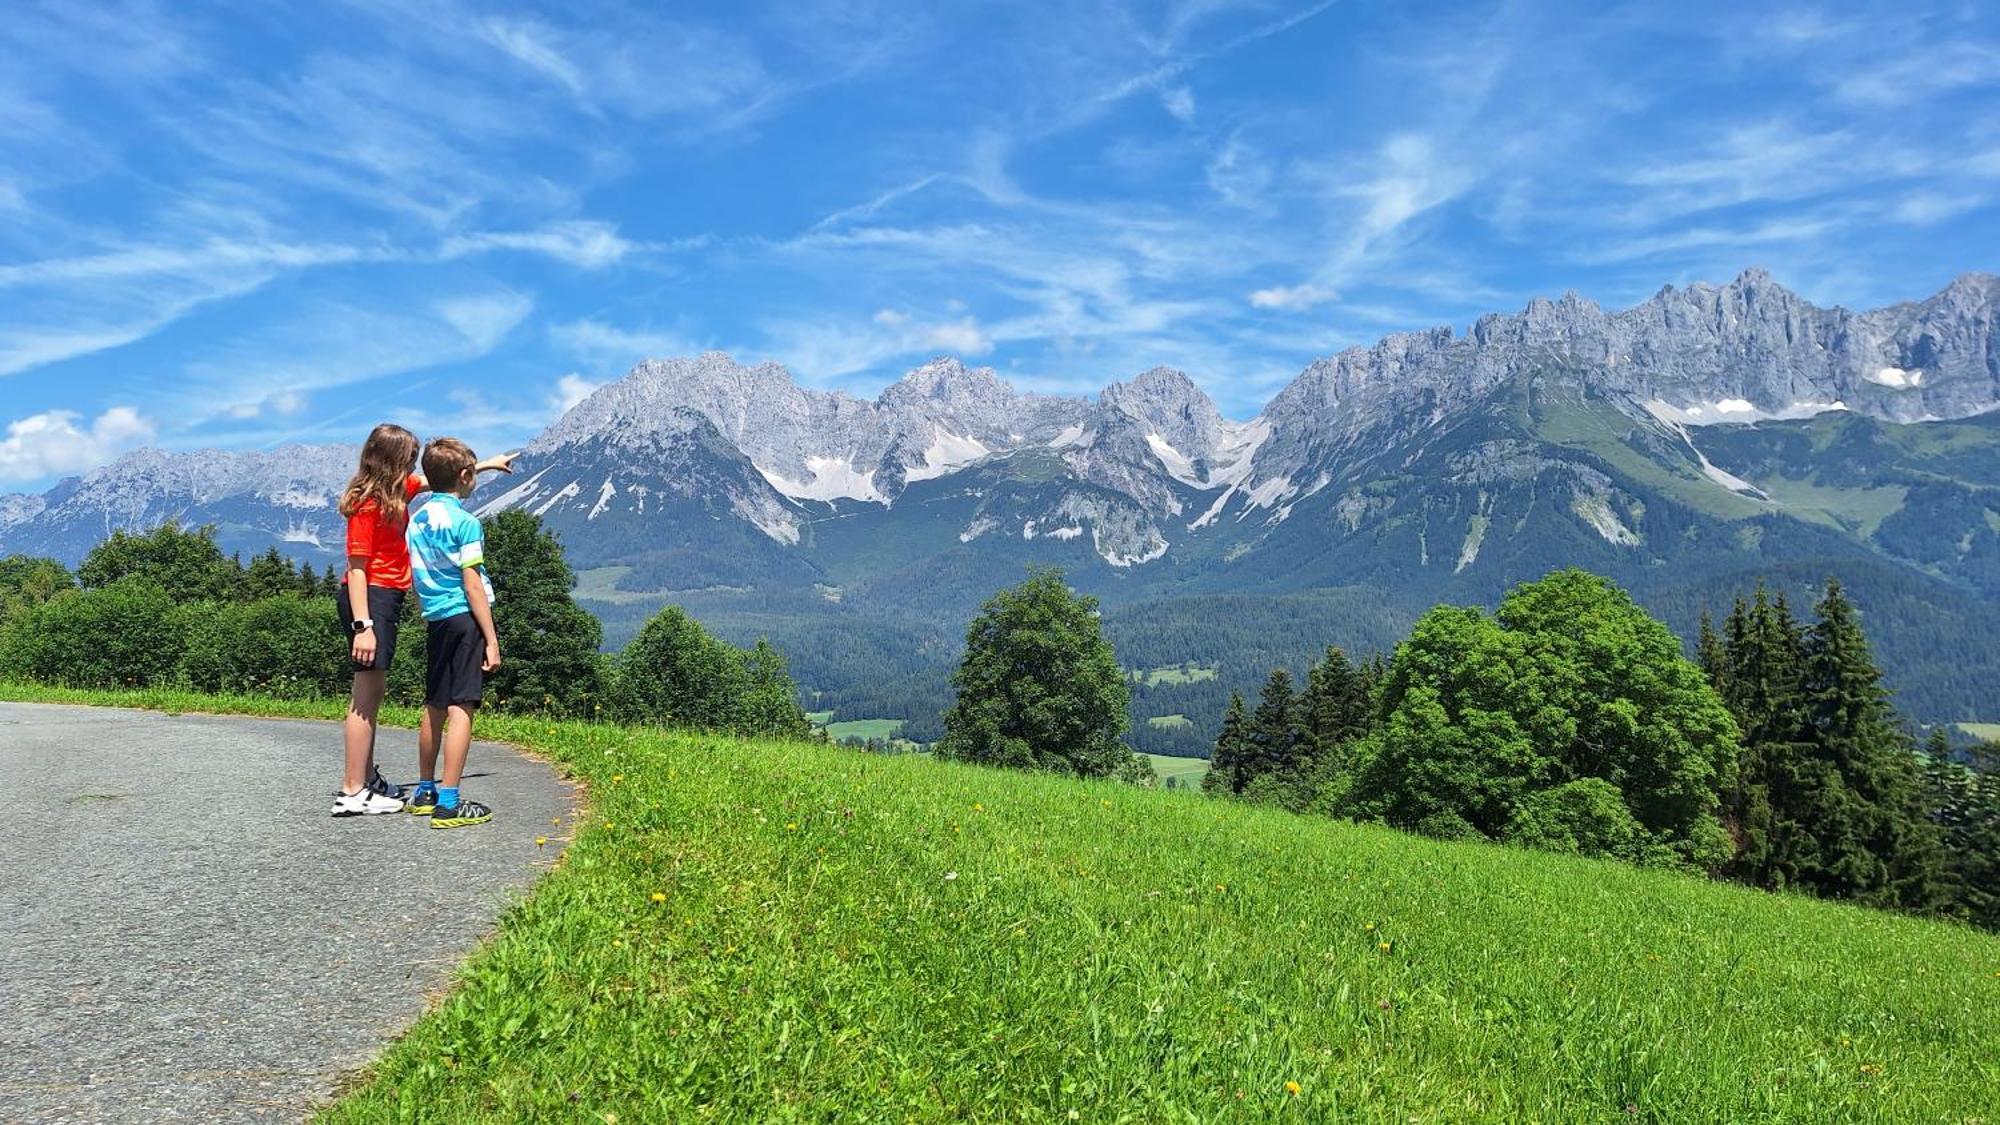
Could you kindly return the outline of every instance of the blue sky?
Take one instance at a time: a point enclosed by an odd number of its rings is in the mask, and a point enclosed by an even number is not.
[[[1162,362],[1189,370],[1232,415],[1246,416],[1317,355],[1574,289],[1612,307],[1640,301],[1665,283],[1726,279],[1754,263],[1817,301],[1864,307],[1930,294],[1963,270],[2000,270],[2000,14],[1984,3],[1854,5],[1232,2],[791,3],[518,5],[452,0],[117,5],[10,3],[0,56],[0,489],[39,488],[138,446],[264,448],[295,440],[356,440],[382,417],[493,448],[525,442],[574,398],[642,358],[712,349],[783,362],[805,383],[867,395],[934,354],[955,354],[1039,390],[1084,393]]]

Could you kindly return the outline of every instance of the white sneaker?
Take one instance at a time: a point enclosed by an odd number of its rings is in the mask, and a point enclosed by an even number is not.
[[[404,806],[403,800],[375,792],[365,786],[354,794],[337,794],[333,806],[331,816],[336,817],[366,816],[400,812]]]

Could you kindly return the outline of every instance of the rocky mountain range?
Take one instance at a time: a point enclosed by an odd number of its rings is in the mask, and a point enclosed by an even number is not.
[[[953,621],[1028,563],[1055,562],[1112,606],[1248,591],[1277,597],[1341,586],[1379,590],[1412,610],[1435,599],[1482,600],[1555,564],[1589,565],[1666,604],[1676,583],[1722,583],[1790,562],[1825,570],[1878,567],[1978,608],[2000,594],[2000,353],[2000,277],[1967,273],[1930,298],[1862,312],[1815,306],[1753,269],[1724,286],[1669,287],[1634,308],[1610,312],[1572,294],[1453,329],[1404,333],[1313,361],[1252,420],[1228,420],[1188,374],[1158,367],[1086,399],[1019,392],[992,371],[942,357],[907,374],[872,400],[802,387],[779,364],[740,365],[724,354],[644,361],[570,410],[523,451],[518,473],[477,499],[482,511],[525,508],[559,531],[617,635],[622,607],[699,601],[715,619],[784,634],[786,621],[819,614]],[[226,546],[257,551],[272,543],[327,562],[340,543],[330,500],[351,467],[352,449],[327,445],[249,454],[140,452],[37,496],[0,496],[0,548],[76,559],[108,531],[172,519],[215,523]]]

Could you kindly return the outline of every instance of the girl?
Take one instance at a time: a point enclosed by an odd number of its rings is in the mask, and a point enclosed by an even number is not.
[[[405,808],[399,790],[382,777],[374,761],[377,718],[397,640],[398,620],[413,580],[404,532],[410,501],[425,485],[414,471],[420,447],[415,435],[401,426],[384,423],[374,428],[361,449],[358,469],[344,489],[338,507],[346,522],[346,571],[337,599],[338,618],[349,639],[354,676],[350,707],[344,722],[345,771],[331,814],[336,817],[392,813]],[[474,469],[512,473],[513,454],[482,460]]]

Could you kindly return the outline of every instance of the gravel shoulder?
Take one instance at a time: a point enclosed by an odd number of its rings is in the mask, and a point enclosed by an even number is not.
[[[342,1075],[363,1066],[417,1018],[507,906],[556,860],[577,796],[548,766],[500,745],[476,743],[463,790],[497,812],[489,825],[438,833],[408,814],[338,820],[327,815],[341,760],[338,726],[323,722],[170,715],[111,709],[0,703],[0,1034],[0,1122],[291,1121],[331,1098]],[[384,729],[377,758],[392,781],[414,777],[415,732]]]

